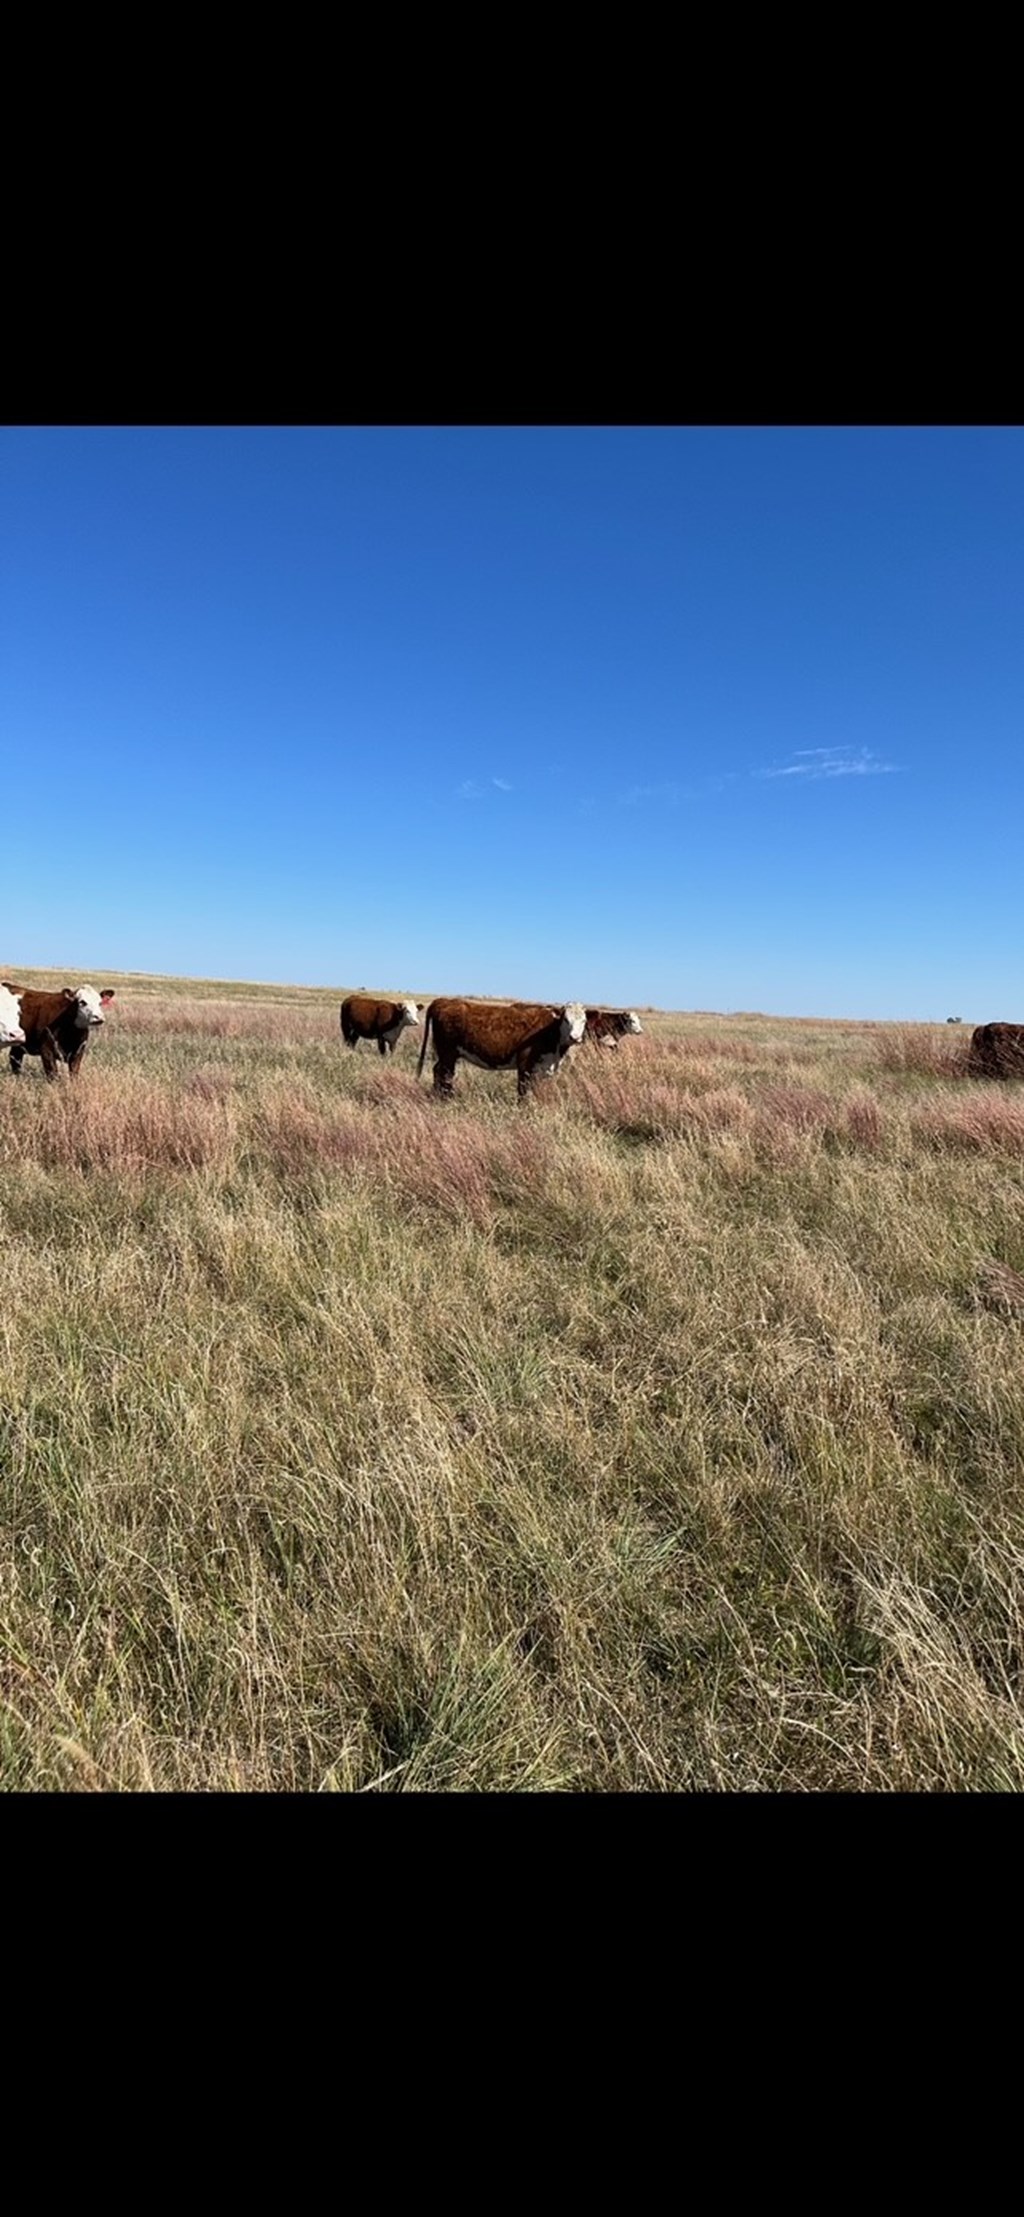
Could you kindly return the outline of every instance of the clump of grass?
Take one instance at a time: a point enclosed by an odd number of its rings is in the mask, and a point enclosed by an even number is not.
[[[743,1038],[695,1032],[681,1037],[657,1039],[657,1053],[672,1062],[696,1060],[703,1062],[718,1062],[724,1060],[747,1065],[756,1063],[760,1058],[761,1050]]]
[[[884,1119],[877,1099],[868,1087],[857,1087],[847,1095],[844,1105],[847,1132],[852,1146],[864,1152],[874,1152],[881,1145],[884,1131]]]
[[[802,1134],[836,1129],[839,1122],[846,1123],[842,1104],[823,1090],[804,1085],[799,1086],[770,1083],[758,1089],[757,1116],[763,1126]]]
[[[974,1291],[977,1299],[981,1305],[999,1314],[1013,1318],[1024,1318],[1024,1273],[995,1257],[983,1257],[979,1263]]]
[[[700,1091],[681,1085],[659,1071],[648,1068],[638,1071],[608,1070],[606,1056],[604,1069],[596,1070],[593,1065],[573,1071],[566,1096],[574,1110],[583,1112],[592,1126],[619,1136],[661,1139],[703,1131],[750,1126],[754,1117],[745,1096],[736,1088],[716,1088]]]
[[[175,1090],[137,1075],[121,1078],[113,1088],[89,1070],[72,1085],[59,1079],[52,1087],[25,1082],[25,1099],[8,1100],[0,1128],[0,1161],[36,1163],[49,1170],[114,1171],[135,1174],[149,1170],[196,1170],[228,1164],[234,1153],[238,1123],[237,1104],[226,1089],[214,1092],[206,1085]]]
[[[394,1175],[400,1191],[445,1213],[457,1222],[469,1219],[482,1227],[492,1221],[496,1206],[526,1202],[545,1185],[552,1166],[552,1150],[543,1133],[524,1127],[524,1118],[511,1128],[462,1119],[439,1122],[435,1110],[428,1129],[421,1124],[403,1153]]]
[[[273,1090],[263,1089],[251,1114],[249,1128],[254,1161],[266,1165],[286,1180],[301,1181],[313,1174],[351,1169],[357,1166],[373,1168],[385,1153],[383,1138],[374,1121],[366,1117],[351,1100],[321,1100],[307,1087],[284,1085]]]
[[[903,1076],[958,1079],[968,1076],[968,1046],[958,1033],[954,1037],[943,1028],[924,1025],[892,1025],[880,1031],[876,1044],[876,1060],[879,1070]]]
[[[925,1144],[938,1149],[967,1150],[988,1155],[1018,1157],[1024,1154],[1024,1100],[972,1089],[951,1103],[929,1102],[914,1108],[910,1119],[912,1132]]]
[[[156,1002],[149,1000],[126,1001],[109,1020],[112,1031],[130,1040],[206,1039],[261,1042],[266,1045],[310,1044],[317,1040],[332,1038],[338,1029],[337,1012],[319,1007],[282,1007],[267,1003],[238,1001]]]

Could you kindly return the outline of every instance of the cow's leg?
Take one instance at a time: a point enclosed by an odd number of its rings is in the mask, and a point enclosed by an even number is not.
[[[62,1058],[51,1033],[46,1030],[40,1034],[40,1056],[46,1081],[51,1083],[56,1081],[59,1062]]]
[[[450,1098],[454,1090],[455,1061],[446,1062],[439,1056],[435,1061],[433,1077],[433,1090],[441,1097]]]
[[[382,1057],[386,1057],[391,1050],[391,1044],[385,1035],[381,1034],[378,1039],[379,1050]]]
[[[69,1077],[74,1080],[80,1069],[88,1043],[88,1037],[81,1042],[68,1059]]]
[[[12,1074],[16,1076],[20,1075],[25,1053],[25,1045],[13,1044],[10,1050],[10,1067]]]

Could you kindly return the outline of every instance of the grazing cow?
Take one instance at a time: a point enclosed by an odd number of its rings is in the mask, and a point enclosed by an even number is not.
[[[976,1027],[972,1034],[969,1055],[969,1068],[974,1075],[995,1078],[1024,1078],[1024,1025],[1004,1022],[997,1022]]]
[[[415,1001],[377,999],[360,993],[348,996],[340,1005],[340,1023],[343,1039],[354,1049],[360,1039],[376,1040],[381,1056],[392,1053],[404,1029],[419,1022],[419,1011]]]
[[[0,987],[0,1044],[19,1044],[24,1042],[25,1034],[20,1019],[20,1002],[24,989],[5,984]]]
[[[587,1007],[584,1043],[590,1042],[616,1049],[622,1036],[640,1034],[642,1029],[639,1019],[633,1011],[617,1011]]]
[[[460,1058],[488,1070],[517,1068],[517,1099],[525,1101],[537,1076],[552,1077],[568,1049],[582,1040],[586,1019],[585,1008],[577,1002],[556,1006],[551,1004],[495,1003],[443,997],[433,1000],[427,1008],[417,1076],[421,1075],[432,1032],[435,1056],[433,1083],[435,1093],[451,1096],[457,1062]]]
[[[41,1057],[46,1081],[56,1080],[58,1064],[66,1061],[72,1080],[78,1074],[91,1032],[105,1022],[105,1009],[115,996],[112,988],[99,992],[89,984],[75,989],[67,987],[53,991],[21,990],[21,1020],[24,1036],[23,1043],[11,1045],[10,1066],[15,1075],[20,1074],[25,1053]]]

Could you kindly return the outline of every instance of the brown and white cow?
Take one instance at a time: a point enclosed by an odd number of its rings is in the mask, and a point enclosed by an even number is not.
[[[420,1013],[415,1000],[378,999],[358,992],[343,999],[340,1009],[340,1025],[344,1041],[354,1049],[361,1039],[376,1040],[381,1056],[392,1053],[404,1029],[419,1023]]]
[[[89,984],[75,988],[66,987],[53,991],[9,988],[20,993],[23,1042],[11,1045],[10,1066],[15,1075],[19,1075],[25,1054],[41,1057],[45,1079],[52,1083],[56,1078],[59,1063],[66,1062],[72,1080],[77,1076],[92,1031],[104,1023],[106,1007],[114,998],[113,989],[98,990]]]
[[[5,984],[0,987],[0,1044],[21,1044],[26,1036],[20,1019],[20,1003],[24,989]]]
[[[640,1034],[643,1027],[634,1011],[616,1010],[587,1007],[584,1043],[590,1042],[616,1049],[622,1036]]]
[[[969,1053],[969,1070],[976,1075],[995,1078],[1024,1078],[1024,1024],[996,1022],[976,1027],[972,1034]]]
[[[517,1099],[526,1100],[537,1077],[552,1077],[569,1048],[581,1042],[587,1017],[582,1003],[563,1004],[496,1003],[440,996],[432,1001],[426,1011],[423,1041],[416,1074],[420,1077],[432,1034],[435,1058],[433,1077],[434,1091],[443,1096],[451,1096],[457,1062],[461,1059],[488,1070],[517,1068]]]

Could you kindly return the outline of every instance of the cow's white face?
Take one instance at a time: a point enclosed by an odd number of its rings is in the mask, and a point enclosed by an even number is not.
[[[583,1004],[572,1003],[566,1005],[561,1018],[560,1035],[563,1048],[578,1044],[582,1041],[586,1026],[586,1010]]]
[[[25,1034],[20,1022],[20,995],[4,984],[0,989],[0,1044],[20,1044],[24,1042]]]
[[[628,1010],[626,1028],[629,1033],[634,1034],[639,1034],[643,1030],[639,1019],[635,1012]]]
[[[419,1015],[417,1004],[413,1001],[405,1001],[400,1004],[402,1013],[401,1020],[401,1028],[419,1023]]]
[[[102,994],[92,986],[82,985],[71,996],[74,1003],[76,1029],[84,1030],[102,1024],[105,1019],[105,1003],[114,996],[108,991]]]

